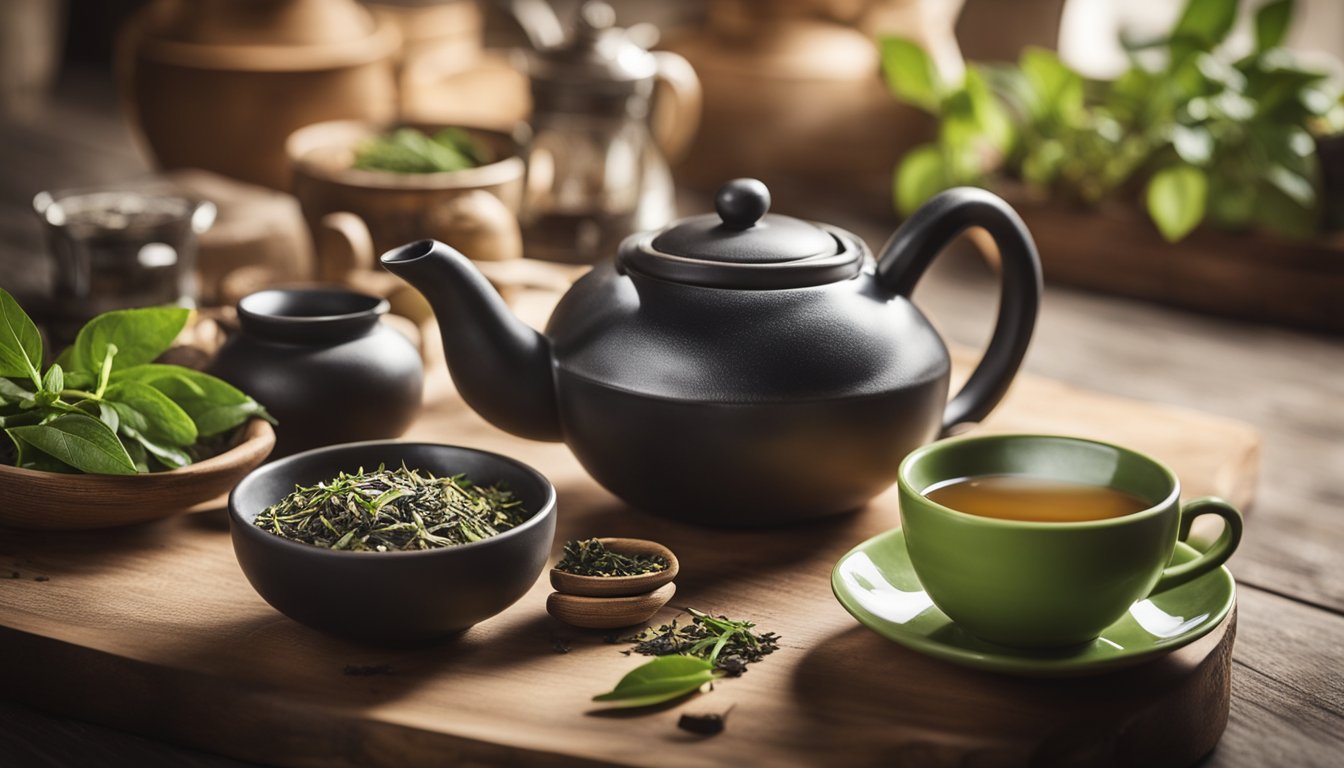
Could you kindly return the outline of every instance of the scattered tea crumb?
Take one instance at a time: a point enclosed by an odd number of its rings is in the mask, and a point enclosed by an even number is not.
[[[12,569],[8,578],[13,579],[17,579],[21,578],[21,573],[18,571],[14,571]]]
[[[701,735],[717,735],[725,730],[727,717],[735,705],[731,705],[728,709],[721,713],[700,713],[694,714],[686,713],[681,715],[676,726],[682,730]]]
[[[624,638],[622,642],[634,643],[633,647],[622,652],[627,655],[634,653],[651,656],[682,654],[715,661],[716,668],[729,677],[740,677],[750,664],[761,660],[778,649],[779,636],[772,632],[756,634],[754,622],[731,620],[724,616],[712,616],[691,608],[685,608],[692,618],[690,623],[680,626],[675,618],[671,623],[655,628],[648,628],[639,634]]]
[[[558,654],[568,654],[571,650],[571,639],[557,636],[552,636],[552,650]]]
[[[562,558],[556,566],[558,570],[576,575],[606,577],[644,575],[664,571],[670,567],[668,560],[660,555],[627,555],[612,551],[596,538],[584,540],[573,540],[565,544]]]
[[[389,664],[379,664],[377,665],[346,665],[343,669],[343,674],[350,676],[363,677],[392,674],[392,666]]]
[[[50,580],[50,577],[44,575],[34,576],[33,580],[36,582],[46,582]]]

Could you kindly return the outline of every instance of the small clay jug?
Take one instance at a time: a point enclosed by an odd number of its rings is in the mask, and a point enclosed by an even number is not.
[[[408,429],[419,411],[423,387],[422,359],[409,341],[397,331],[379,322],[390,306],[386,300],[364,294],[337,290],[286,290],[263,290],[242,298],[237,306],[240,329],[221,348],[207,371],[248,392],[278,420],[276,446],[271,459],[326,445],[398,437]]]

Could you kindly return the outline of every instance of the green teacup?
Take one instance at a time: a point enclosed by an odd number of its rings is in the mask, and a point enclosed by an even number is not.
[[[1236,549],[1242,534],[1242,514],[1224,500],[1208,497],[1180,504],[1180,480],[1165,465],[1136,451],[1092,440],[1040,435],[994,435],[941,441],[915,450],[903,461],[899,473],[900,514],[912,566],[931,600],[951,619],[981,639],[1005,645],[1025,647],[1058,647],[1091,642],[1145,596],[1177,587],[1221,566]],[[946,481],[988,475],[1012,475],[1114,488],[1149,502],[1149,508],[1124,516],[1084,522],[1026,522],[966,514],[931,501],[924,493]],[[1223,533],[1202,556],[1183,565],[1168,567],[1177,539],[1185,540],[1195,517],[1214,513],[1227,521]]]

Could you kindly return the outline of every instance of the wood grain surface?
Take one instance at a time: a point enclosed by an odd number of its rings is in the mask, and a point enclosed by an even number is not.
[[[363,647],[324,637],[277,614],[253,592],[237,568],[221,513],[211,512],[101,533],[6,534],[0,564],[19,576],[0,580],[0,670],[12,694],[34,705],[246,759],[288,765],[435,765],[445,761],[712,765],[735,762],[743,753],[776,765],[813,764],[840,753],[848,764],[884,765],[902,761],[1143,765],[1187,765],[1211,749],[1226,723],[1233,623],[1166,660],[1095,680],[1034,681],[964,670],[900,649],[857,625],[829,594],[830,567],[852,544],[898,523],[895,494],[889,491],[856,515],[774,531],[711,531],[631,511],[589,479],[564,446],[520,440],[488,426],[457,398],[441,369],[434,369],[425,413],[406,438],[458,443],[507,453],[538,467],[556,484],[561,500],[555,554],[565,539],[625,535],[660,541],[677,553],[681,567],[674,604],[745,617],[785,637],[780,651],[738,679],[722,681],[712,693],[644,715],[595,715],[589,697],[610,687],[637,663],[603,640],[603,633],[569,628],[545,615],[546,578],[511,609],[444,646],[406,651]],[[1143,448],[1168,456],[1194,493],[1217,492],[1245,504],[1253,487],[1237,479],[1254,468],[1256,436],[1237,423],[1080,391],[1029,376],[1017,384],[996,423],[1000,428],[1057,428],[1124,440],[1132,422],[1148,424]],[[710,740],[675,729],[679,713],[723,710],[736,704],[727,734]],[[535,321],[555,297],[537,295],[522,310]],[[1070,421],[1069,414],[1089,414],[1085,424]],[[655,620],[676,614],[670,605]]]

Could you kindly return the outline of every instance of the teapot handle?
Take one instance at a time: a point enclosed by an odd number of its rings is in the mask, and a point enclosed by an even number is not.
[[[664,89],[655,102],[652,117],[653,134],[658,145],[669,162],[675,162],[684,154],[695,134],[700,122],[703,103],[703,90],[694,69],[686,59],[676,53],[657,51],[652,53],[657,63],[657,84]]]
[[[891,291],[908,298],[930,263],[954,238],[972,226],[982,227],[991,235],[1001,253],[1002,281],[996,328],[983,358],[957,395],[946,406],[941,427],[944,435],[959,424],[978,422],[988,415],[1004,396],[1025,355],[1038,312],[1042,287],[1041,265],[1034,242],[1020,217],[1005,201],[984,189],[959,186],[936,195],[909,217],[884,245],[877,264],[877,280]]]

